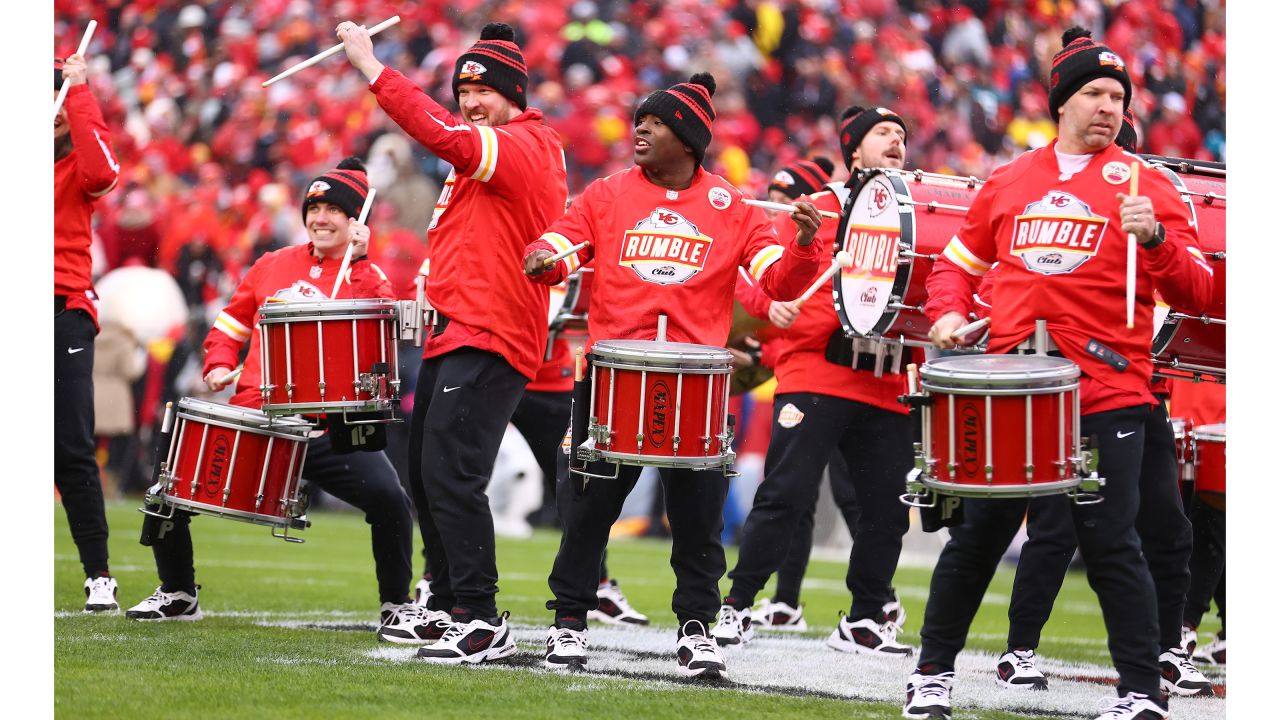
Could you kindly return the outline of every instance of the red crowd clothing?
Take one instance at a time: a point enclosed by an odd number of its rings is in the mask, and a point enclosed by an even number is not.
[[[1122,230],[1116,193],[1129,192],[1129,166],[1138,158],[1113,145],[1095,154],[1083,170],[1062,181],[1053,142],[996,170],[975,198],[959,233],[951,240],[927,281],[926,315],[933,322],[949,311],[968,313],[981,278],[998,260],[1003,267],[991,285],[992,322],[987,352],[1004,353],[1033,333],[1036,319],[1044,319],[1061,353],[1082,368],[1081,411],[1086,414],[1156,402],[1149,389],[1153,368],[1150,350],[1153,331],[1154,288],[1171,304],[1190,309],[1206,306],[1212,296],[1213,272],[1201,254],[1189,213],[1172,184],[1157,170],[1139,162],[1139,193],[1152,199],[1157,218],[1166,227],[1166,241],[1151,250],[1139,249],[1134,329],[1125,328],[1126,233]],[[1121,370],[1089,352],[1092,340],[1119,354],[1128,364]]]
[[[571,272],[598,257],[591,301],[588,350],[597,339],[655,339],[659,313],[668,315],[667,339],[671,341],[724,347],[728,338],[738,266],[746,268],[771,298],[796,298],[814,274],[822,248],[817,241],[802,247],[795,243],[794,232],[785,245],[760,209],[742,204],[743,194],[719,176],[697,169],[689,188],[675,192],[651,183],[638,166],[592,183],[571,205],[568,212],[525,250],[526,255],[536,250],[563,251],[585,240],[591,244],[558,262],[551,270],[530,279],[549,286],[560,282]]]
[[[203,369],[205,375],[216,367],[235,368],[242,345],[248,340],[250,344],[231,404],[256,408],[261,406],[261,362],[257,329],[258,309],[270,298],[299,301],[327,300],[340,271],[341,259],[314,256],[309,243],[267,253],[250,267],[225,308],[221,311],[204,340],[205,359]],[[380,269],[366,259],[351,261],[347,280],[341,286],[333,299],[374,298],[394,299],[395,295],[390,283]]]
[[[399,72],[386,68],[370,86],[380,106],[402,129],[453,166],[440,196],[428,234],[433,268],[425,291],[430,304],[450,321],[443,332],[426,340],[423,358],[435,357],[466,346],[500,354],[519,374],[533,379],[541,365],[547,339],[548,291],[524,280],[521,263],[524,246],[564,212],[567,196],[565,163],[559,135],[543,122],[542,111],[530,108],[499,127],[471,125],[452,115]]]
[[[67,156],[54,163],[54,294],[67,297],[67,309],[83,309],[97,323],[97,314],[92,287],[92,261],[90,251],[92,236],[91,222],[94,203],[117,185],[120,167],[111,145],[111,136],[98,105],[87,84],[79,84],[68,89],[64,104],[73,149]]]

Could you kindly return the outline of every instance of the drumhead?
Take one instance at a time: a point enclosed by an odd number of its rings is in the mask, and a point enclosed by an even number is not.
[[[398,313],[395,300],[379,298],[363,298],[334,300],[269,302],[263,304],[259,309],[260,322],[266,323],[318,319],[335,319],[395,317]]]
[[[900,206],[899,197],[910,197],[910,192],[896,169],[873,170],[846,203],[838,232],[838,247],[852,255],[853,264],[839,272],[836,307],[844,326],[860,335],[880,334],[892,324],[896,313],[886,313],[892,298],[901,298],[910,283],[912,263],[899,264],[899,242],[905,238],[909,243],[914,234],[914,214],[911,206]]]
[[[1192,438],[1200,442],[1207,442],[1226,443],[1226,423],[1216,423],[1198,426],[1191,433]]]
[[[591,352],[595,360],[612,361],[674,367],[687,366],[728,366],[732,360],[732,355],[726,348],[686,343],[634,340],[597,341],[593,346]]]
[[[943,357],[926,362],[919,371],[924,389],[934,390],[990,388],[1068,388],[1076,384],[1080,375],[1079,367],[1070,360],[1058,357],[1033,355],[985,354]]]
[[[197,421],[212,421],[218,424],[256,430],[268,429],[277,433],[305,439],[312,428],[312,424],[296,417],[272,417],[257,409],[208,401],[184,396],[177,404],[178,417],[184,416]]]

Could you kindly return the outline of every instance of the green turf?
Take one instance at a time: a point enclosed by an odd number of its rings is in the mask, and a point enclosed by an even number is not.
[[[314,512],[304,545],[287,544],[271,538],[266,528],[217,518],[198,518],[192,524],[202,608],[213,615],[198,623],[135,624],[119,616],[83,616],[83,577],[61,507],[55,506],[55,697],[57,714],[67,717],[122,718],[243,718],[247,717],[442,718],[514,718],[757,718],[898,718],[901,706],[657,685],[628,679],[491,669],[453,668],[371,659],[366,654],[380,645],[371,631],[266,627],[252,617],[217,613],[268,613],[301,619],[372,626],[378,608],[367,527],[356,512]],[[528,541],[499,540],[500,608],[510,610],[513,621],[525,624],[548,622],[546,575],[558,541],[557,534],[541,531]],[[675,626],[669,607],[673,581],[666,542],[654,540],[621,540],[610,545],[610,567],[633,603],[660,625]],[[1101,622],[1082,574],[1071,573],[1046,631],[1041,653],[1065,660],[1107,663]],[[140,601],[158,585],[150,550],[136,543],[141,521],[136,499],[109,504],[112,570],[120,583],[123,608]],[[810,564],[803,596],[813,638],[825,637],[848,602],[842,563],[815,560]],[[1012,572],[1002,567],[974,627],[973,648],[1002,651],[1006,623],[1002,598],[1008,595]],[[895,581],[911,617],[901,639],[916,646],[929,575],[926,569],[902,568]],[[975,711],[958,713],[960,717],[1007,718],[1024,716]]]

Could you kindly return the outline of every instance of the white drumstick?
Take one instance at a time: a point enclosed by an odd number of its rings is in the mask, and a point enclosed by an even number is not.
[[[224,386],[233,383],[241,374],[243,370],[243,366],[242,364],[223,378]]]
[[[1126,327],[1131,330],[1134,326],[1134,319],[1136,288],[1136,269],[1137,261],[1136,257],[1137,243],[1136,234],[1128,233],[1127,237],[1126,260]],[[1138,192],[1139,173],[1138,161],[1131,162],[1130,198],[1136,196]]]
[[[951,333],[952,340],[960,341],[968,334],[984,327],[990,323],[990,318],[984,318],[963,326]]]
[[[561,260],[583,249],[589,245],[589,241],[585,241],[544,259],[542,263],[543,267],[550,267]]]
[[[335,299],[345,276],[348,270],[352,256],[354,242],[348,242],[342,263],[332,291],[330,297],[331,299]],[[376,192],[376,188],[370,187],[368,193],[361,210],[358,222],[364,224],[369,213]]]
[[[907,367],[908,393],[915,396],[918,392],[919,386],[918,365],[915,363],[910,363]]]
[[[340,43],[320,53],[291,67],[261,84],[264,88],[280,80],[287,78],[328,58],[344,49],[346,43]],[[396,15],[369,29],[369,35],[372,36],[400,22],[400,17]]]
[[[850,267],[853,261],[851,255],[845,251],[840,251],[833,260],[831,266],[827,268],[819,278],[795,301],[797,306],[801,306],[808,300],[822,287],[831,279],[838,270],[844,267]]]
[[[770,201],[758,200],[743,197],[742,202],[748,205],[779,212],[795,213],[797,209],[795,205]],[[831,211],[819,210],[819,215],[824,218],[837,219],[841,218],[839,214]]]
[[[97,26],[96,20],[90,20],[81,41],[76,54],[82,56],[87,52],[90,43]],[[60,88],[55,103],[54,117],[57,117],[64,102],[70,86],[66,83],[64,78],[64,82]]]

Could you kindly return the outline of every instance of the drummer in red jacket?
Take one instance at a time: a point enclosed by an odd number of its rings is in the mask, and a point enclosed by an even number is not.
[[[205,338],[204,382],[215,393],[226,387],[246,341],[250,345],[230,403],[256,409],[262,404],[260,339],[256,330],[258,310],[268,300],[293,301],[363,298],[395,298],[385,274],[366,258],[370,230],[356,219],[370,190],[364,166],[357,158],[349,158],[311,182],[302,203],[302,217],[310,242],[268,253],[253,264]],[[425,609],[414,604],[408,594],[412,576],[413,524],[409,500],[385,452],[335,452],[332,432],[308,441],[303,478],[364,512],[370,526],[381,610],[377,636],[386,641],[419,645],[438,638],[444,628],[428,621]],[[204,616],[199,606],[188,513],[177,510],[171,522],[152,529],[151,543],[162,585],[153,594],[125,612],[128,618],[145,621],[198,620]],[[351,265],[334,298],[330,298],[349,242],[352,247]]]

